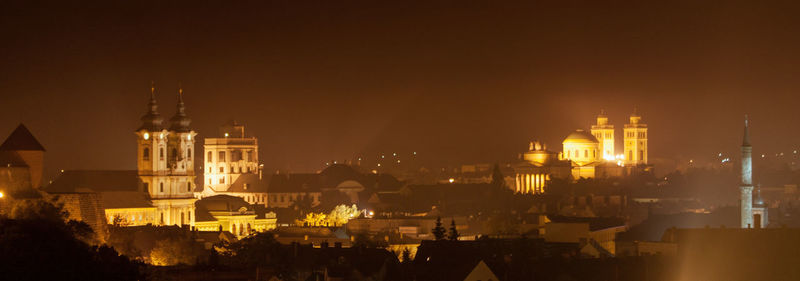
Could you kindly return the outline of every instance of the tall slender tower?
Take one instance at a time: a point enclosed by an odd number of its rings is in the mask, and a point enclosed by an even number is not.
[[[139,177],[143,184],[143,190],[147,191],[156,209],[155,219],[157,224],[166,225],[194,225],[194,179],[193,154],[195,132],[189,128],[190,120],[185,114],[185,108],[181,97],[182,91],[179,91],[178,103],[176,115],[170,119],[171,125],[169,130],[164,129],[163,120],[158,112],[158,108],[154,93],[155,89],[152,86],[148,112],[142,118],[143,125],[136,131],[138,148],[137,162]]]
[[[615,153],[614,126],[608,123],[608,118],[602,109],[601,112],[597,117],[597,124],[591,126],[591,132],[599,142],[599,146],[601,151],[601,159],[609,160],[613,160]]]
[[[630,115],[629,124],[624,124],[624,153],[625,165],[633,165],[648,164],[647,136],[647,125],[642,123],[641,122],[641,116],[635,111]]]
[[[752,147],[750,143],[749,128],[749,120],[745,114],[745,122],[743,140],[741,148],[741,182],[740,186],[741,198],[740,204],[741,212],[741,228],[750,228],[754,226],[753,221],[752,209],[753,205],[752,163]]]

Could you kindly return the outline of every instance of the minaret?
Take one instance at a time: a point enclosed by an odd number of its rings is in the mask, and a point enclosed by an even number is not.
[[[600,114],[597,117],[597,124],[591,126],[591,132],[599,142],[599,146],[601,151],[601,159],[609,160],[613,160],[615,152],[614,127],[613,125],[608,124],[608,118],[605,114],[604,110],[601,110]]]
[[[624,161],[625,165],[633,165],[648,164],[647,134],[648,129],[646,124],[641,123],[641,117],[634,108],[634,113],[630,114],[629,124],[624,124]]]
[[[753,201],[752,166],[752,147],[750,143],[749,128],[749,120],[745,114],[745,122],[743,140],[741,148],[741,182],[740,186],[741,196],[740,204],[741,212],[741,228],[750,228],[754,226],[753,221],[752,209]]]

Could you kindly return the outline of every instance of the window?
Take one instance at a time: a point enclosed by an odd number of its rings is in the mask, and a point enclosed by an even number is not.
[[[188,159],[192,159],[192,152],[191,148],[188,148],[187,151],[187,157]]]
[[[643,150],[640,150],[639,153],[639,160],[643,160],[643,156],[644,154]]]
[[[584,150],[584,158],[588,158],[588,150]]]
[[[190,182],[187,182],[187,192],[191,192],[192,188],[192,186]]]
[[[160,224],[162,224],[163,226],[164,222],[164,214],[162,213],[160,213]]]
[[[253,151],[247,151],[247,159],[245,160],[250,161],[252,162],[254,160],[253,155]]]
[[[209,173],[213,173],[213,171],[212,167],[209,167],[208,169]]]
[[[223,177],[219,179],[219,183],[222,184],[226,183],[225,182],[224,177]]]
[[[575,150],[574,153],[576,158],[580,157],[580,155],[579,150]]]
[[[219,171],[220,173],[224,173],[224,167],[219,167]]]
[[[181,216],[180,223],[182,225],[184,225],[184,216],[185,216],[183,212],[181,212]]]
[[[160,160],[163,160],[164,158],[164,148],[160,148],[159,153]]]
[[[628,160],[633,160],[632,151],[633,150],[629,150],[628,153]]]
[[[160,192],[164,192],[164,184],[163,183],[164,182],[160,183]]]
[[[209,178],[208,182],[209,180],[209,184],[212,184],[212,179]]]
[[[241,160],[242,155],[241,151],[237,150],[233,150],[235,151],[232,151],[232,158],[231,160],[235,162]]]
[[[226,160],[226,158],[225,151],[219,151],[218,156],[218,161],[221,162],[225,162]]]
[[[150,159],[150,152],[149,148],[145,147],[143,150],[143,160],[145,161],[149,161]]]
[[[207,154],[207,162],[211,163],[213,160],[213,154],[210,150]]]

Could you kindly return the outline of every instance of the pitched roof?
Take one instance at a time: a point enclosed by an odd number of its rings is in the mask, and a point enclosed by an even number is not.
[[[101,171],[79,170],[71,170],[63,173],[51,184],[43,189],[47,192],[54,193],[92,192],[122,191],[140,191],[140,182],[137,171],[133,170],[111,170]]]
[[[0,166],[23,167],[28,167],[24,160],[17,152],[13,151],[0,151]]]
[[[108,209],[121,208],[141,208],[154,207],[146,192],[132,191],[111,191],[109,192],[100,192],[101,196],[101,200],[103,207]]]
[[[245,193],[249,192],[256,193],[263,193],[267,192],[269,181],[272,177],[267,177],[263,179],[259,179],[258,174],[241,174],[231,185],[228,189],[228,192],[240,192]]]
[[[0,144],[0,151],[13,151],[24,150],[41,151],[45,151],[44,148],[26,127],[21,123],[9,136],[1,146]]]
[[[195,221],[216,221],[216,219],[212,216],[210,212],[238,212],[240,208],[245,207],[249,211],[255,211],[254,206],[249,204],[239,197],[226,195],[216,195],[214,196],[206,197],[195,202],[196,211],[195,212]]]

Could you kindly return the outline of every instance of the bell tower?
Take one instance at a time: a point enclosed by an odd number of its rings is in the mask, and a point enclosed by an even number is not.
[[[169,130],[164,128],[163,119],[159,113],[155,95],[155,89],[152,85],[148,112],[141,118],[142,126],[136,131],[138,148],[137,160],[138,174],[142,184],[142,189],[147,192],[152,203],[156,210],[154,215],[156,224],[163,225],[194,225],[194,171],[193,158],[195,132],[189,128],[190,120],[185,113],[185,108],[182,97],[182,89],[178,94],[178,102],[176,114],[170,120]]]
[[[151,84],[150,93],[150,97],[147,113],[141,117],[142,125],[136,130],[137,140],[137,163],[138,173],[143,182],[143,191],[147,191],[152,196],[157,188],[157,182],[153,181],[153,177],[160,175],[166,174],[167,170],[167,155],[166,157],[168,131],[162,127],[163,119],[158,111],[158,106],[155,97],[155,88]]]
[[[646,124],[641,123],[641,117],[635,109],[629,118],[629,123],[624,125],[624,161],[625,165],[642,165],[648,163],[647,133],[648,129]]]
[[[592,125],[591,132],[599,142],[599,147],[601,151],[600,158],[606,160],[613,160],[615,156],[614,126],[608,123],[608,118],[603,109],[597,117],[597,121],[596,125]]]

